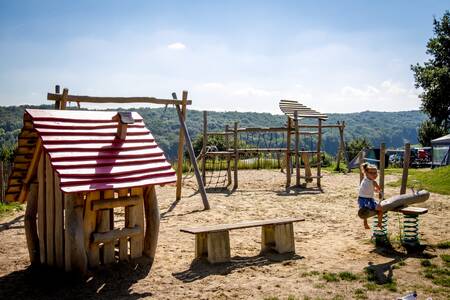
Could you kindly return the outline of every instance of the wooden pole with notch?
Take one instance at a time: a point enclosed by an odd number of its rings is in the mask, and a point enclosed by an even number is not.
[[[181,200],[182,184],[183,165],[184,147],[185,138],[184,135],[183,130],[180,130],[179,135],[178,151],[177,156],[178,156],[177,165],[177,173],[176,194],[176,200]],[[184,120],[186,120],[187,114],[187,91],[183,91],[182,95],[181,112]]]

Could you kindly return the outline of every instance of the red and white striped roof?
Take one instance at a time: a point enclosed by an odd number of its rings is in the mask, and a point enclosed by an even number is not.
[[[66,193],[85,192],[100,190],[116,189],[166,184],[176,182],[175,172],[167,161],[163,152],[158,146],[150,131],[146,128],[142,118],[138,113],[132,112],[134,123],[128,125],[126,138],[122,141],[116,137],[118,122],[112,120],[118,112],[96,111],[46,110],[26,109],[25,117],[30,119],[42,143],[43,149],[49,156],[51,164],[61,181],[61,190]]]

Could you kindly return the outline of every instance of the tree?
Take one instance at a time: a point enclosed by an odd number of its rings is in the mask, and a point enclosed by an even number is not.
[[[347,143],[347,152],[349,156],[350,159],[354,158],[361,150],[366,148],[370,148],[372,147],[369,141],[365,138],[356,138]]]
[[[429,120],[425,120],[427,121],[424,121],[419,129],[418,136],[418,140],[422,146],[431,146],[431,140],[438,138],[446,134],[446,132],[444,128],[436,125],[431,121]]]
[[[446,11],[441,20],[434,19],[433,23],[434,29],[434,36],[428,41],[426,53],[432,57],[422,65],[418,64],[410,66],[414,74],[416,88],[422,88],[423,92],[419,96],[422,102],[421,110],[427,114],[432,122],[437,128],[433,129],[427,121],[422,124],[419,133],[425,135],[421,138],[426,142],[436,137],[426,136],[426,134],[439,132],[439,127],[444,134],[448,131],[450,124],[450,11]]]

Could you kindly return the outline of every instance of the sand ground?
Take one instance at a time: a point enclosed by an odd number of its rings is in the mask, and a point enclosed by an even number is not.
[[[370,241],[371,233],[363,228],[361,220],[356,216],[357,208],[356,198],[358,174],[326,174],[322,181],[322,191],[315,188],[285,190],[284,185],[284,175],[276,170],[250,170],[240,172],[240,188],[233,192],[222,190],[208,193],[211,210],[203,211],[200,195],[195,192],[194,178],[186,179],[182,200],[174,204],[175,189],[171,186],[156,188],[162,217],[156,259],[151,267],[145,259],[101,269],[82,279],[52,271],[30,268],[23,225],[23,211],[0,218],[0,299],[26,299],[30,298],[69,299],[103,298],[116,299],[135,299],[144,298],[167,299],[263,299],[272,297],[298,299],[393,299],[414,290],[418,291],[419,299],[450,299],[450,288],[436,285],[423,276],[422,260],[427,257],[434,263],[440,263],[440,254],[450,254],[450,250],[434,248],[437,243],[450,240],[450,197],[432,194],[428,201],[419,205],[429,209],[429,213],[423,216],[420,221],[421,241],[428,246],[422,254],[409,254],[399,244],[399,216],[395,213],[389,213],[389,230],[394,249],[390,250],[375,247]],[[203,261],[194,261],[194,235],[179,232],[180,227],[237,222],[289,216],[303,216],[307,221],[294,224],[296,255],[260,254],[261,228],[235,230],[230,232],[232,262],[213,266]],[[323,274],[349,272],[357,276],[356,280],[326,281]],[[377,283],[369,283],[364,269],[369,267],[377,273]],[[388,290],[389,285],[381,285],[392,276],[396,285],[396,291]],[[386,187],[386,196],[398,194],[398,188]],[[386,176],[386,182],[396,180],[396,176]]]

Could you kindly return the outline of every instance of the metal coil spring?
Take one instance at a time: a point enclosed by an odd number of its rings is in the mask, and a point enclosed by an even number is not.
[[[387,237],[388,229],[387,230],[388,223],[388,217],[387,213],[383,213],[382,220],[382,225],[380,229],[378,226],[378,220],[377,216],[374,217],[372,227],[373,233],[372,237],[374,238],[376,243],[381,242],[387,242],[388,240],[388,235]]]
[[[403,219],[403,229],[402,236],[401,238],[403,243],[414,244],[419,243],[419,222],[418,224],[419,218],[418,220],[419,215],[413,214],[404,214]]]

